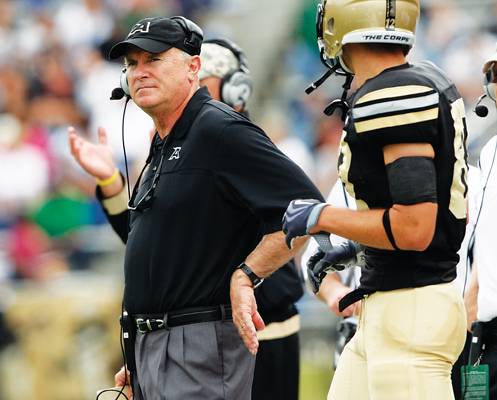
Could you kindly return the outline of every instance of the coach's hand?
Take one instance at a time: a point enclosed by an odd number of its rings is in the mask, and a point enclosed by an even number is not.
[[[74,127],[69,127],[68,131],[69,147],[74,158],[81,167],[89,174],[97,179],[97,183],[102,191],[104,198],[112,197],[121,192],[124,187],[124,183],[121,178],[113,159],[112,149],[108,143],[107,136],[105,129],[101,127],[98,130],[98,143],[93,143],[78,135]]]
[[[231,278],[230,289],[230,293],[233,321],[245,345],[252,355],[256,355],[259,344],[257,337],[256,330],[264,329],[265,324],[257,310],[257,306],[254,294],[254,290],[251,281],[243,271],[236,269]]]
[[[68,130],[69,145],[71,153],[80,166],[89,174],[98,179],[103,180],[107,179],[114,174],[116,167],[113,158],[112,149],[108,143],[107,136],[105,129],[101,127],[98,130],[98,143],[93,143],[78,135],[74,127],[69,127]]]
[[[115,384],[116,389],[120,389],[124,387],[123,391],[126,396],[131,400],[133,398],[133,394],[132,389],[129,383],[130,381],[130,372],[124,366],[115,374],[114,378]]]
[[[318,221],[320,215],[322,211],[328,204],[314,199],[299,199],[291,201],[283,217],[283,231],[286,235],[286,244],[291,249],[293,245],[293,240],[298,237],[307,235],[317,232],[312,232]]]

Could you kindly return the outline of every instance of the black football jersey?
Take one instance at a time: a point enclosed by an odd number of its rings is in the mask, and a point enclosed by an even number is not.
[[[425,251],[392,251],[366,247],[366,266],[362,269],[361,287],[372,290],[388,290],[422,286],[452,281],[456,276],[456,265],[459,258],[457,253],[465,232],[466,214],[467,172],[466,139],[467,133],[463,100],[455,87],[436,66],[427,61],[414,64],[406,64],[388,69],[364,83],[350,99],[351,108],[348,114],[340,146],[339,175],[347,190],[355,199],[359,210],[391,207],[392,203],[382,150],[385,145],[403,143],[431,143],[435,152],[434,162],[436,169],[438,210],[435,233],[432,242]]]

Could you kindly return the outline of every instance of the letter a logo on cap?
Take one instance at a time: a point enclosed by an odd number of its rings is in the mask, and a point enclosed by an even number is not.
[[[148,33],[149,31],[150,25],[150,21],[145,24],[137,24],[130,32],[127,37],[128,38],[138,32],[144,33]]]

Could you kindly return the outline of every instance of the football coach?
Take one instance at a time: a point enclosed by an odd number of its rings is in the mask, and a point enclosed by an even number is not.
[[[247,286],[257,286],[261,281],[251,269],[273,269],[287,262],[296,252],[286,247],[281,220],[288,203],[295,198],[324,199],[300,168],[280,152],[261,129],[226,105],[212,99],[205,88],[199,88],[200,53],[203,35],[199,26],[182,17],[141,19],[132,29],[126,38],[111,49],[110,58],[124,57],[125,73],[121,82],[131,99],[153,119],[156,129],[146,164],[128,202],[126,185],[113,160],[104,129],[100,127],[98,144],[84,139],[69,127],[70,148],[75,159],[97,181],[97,194],[111,225],[126,245],[124,265],[125,278],[124,305],[136,328],[135,353],[136,369],[132,371],[134,399],[200,399],[250,399],[256,348],[250,352],[245,348],[232,319],[230,303],[230,280],[234,279]],[[125,384],[125,373],[122,369],[116,376],[116,384]],[[261,329],[264,325],[259,316],[256,326]]]

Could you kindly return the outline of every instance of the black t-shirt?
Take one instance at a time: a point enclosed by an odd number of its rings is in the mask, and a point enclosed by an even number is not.
[[[303,277],[299,274],[294,260],[292,260],[276,271],[269,277],[255,290],[255,294],[258,310],[266,325],[273,322],[279,322],[284,321],[298,313],[295,303],[304,295],[304,284]]]
[[[314,198],[324,201],[321,195],[302,170],[275,147],[262,130],[224,104],[211,99],[205,88],[196,92],[167,138],[163,141],[156,135],[151,150],[151,163],[143,177],[136,198],[140,198],[150,187],[154,171],[163,154],[159,181],[154,191],[151,206],[143,211],[132,211],[130,217],[130,230],[128,234],[122,231],[127,212],[109,218],[110,223],[126,243],[125,266],[125,306],[130,313],[154,313],[190,307],[218,305],[229,303],[229,286],[231,274],[256,246],[264,235],[281,230],[283,214],[289,202],[296,198]]]
[[[388,69],[365,83],[353,96],[344,135],[342,139],[339,161],[339,174],[347,190],[356,200],[358,209],[389,208],[392,204],[383,156],[383,147],[390,144],[405,143],[429,143],[434,147],[437,185],[438,209],[434,239],[425,251],[392,251],[366,247],[366,265],[362,270],[361,287],[371,290],[391,290],[400,288],[415,287],[452,281],[456,276],[457,253],[465,232],[466,214],[467,170],[465,141],[467,136],[463,101],[453,84],[431,63],[423,62],[412,65],[408,64]]]

